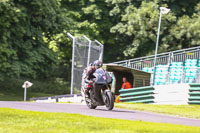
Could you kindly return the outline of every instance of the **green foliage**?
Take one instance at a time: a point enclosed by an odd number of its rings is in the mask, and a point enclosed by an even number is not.
[[[28,80],[31,81],[33,84],[33,86],[27,90],[32,93],[34,92],[37,92],[49,94],[58,95],[70,93],[69,90],[70,90],[69,85],[70,87],[69,82],[65,81],[64,78],[54,78],[56,79],[43,80],[45,81],[37,80]],[[6,78],[5,80],[0,82],[1,87],[0,92],[11,93],[11,94],[13,93],[17,95],[23,95],[24,91],[24,89],[22,87],[23,83],[28,79],[20,79]]]
[[[190,17],[186,15],[185,15],[178,20],[176,24],[171,29],[170,33],[174,38],[172,43],[181,44],[183,48],[185,48],[200,45],[200,40],[199,42],[200,34],[200,2],[195,8],[195,13]]]
[[[110,62],[148,55],[154,54],[158,26],[159,14],[159,7],[162,6],[167,7],[171,9],[170,13],[162,16],[162,20],[158,53],[163,52],[200,45],[199,37],[200,39],[200,4],[199,0],[191,0],[193,1],[183,0],[179,1],[173,0],[103,0],[18,0],[1,0],[0,5],[0,81],[4,81],[7,78],[19,78],[39,80],[43,82],[54,81],[58,78],[62,78],[66,81],[70,81],[71,55],[72,45],[71,40],[67,37],[66,33],[69,32],[74,35],[85,35],[92,39],[96,39],[104,44],[104,62]]]
[[[119,42],[119,41],[116,37],[117,35],[110,33],[110,29],[113,25],[117,23],[117,18],[113,17],[110,17],[109,12],[112,8],[106,1],[100,0],[71,0],[70,1],[66,0],[62,0],[61,3],[62,7],[67,10],[66,11],[65,15],[75,21],[71,24],[76,26],[72,27],[76,29],[71,32],[72,33],[76,35],[84,34],[90,38],[92,39],[96,39],[103,43],[105,46],[104,61],[107,62],[123,59],[124,55],[123,54],[123,48],[120,47],[123,45],[123,42]],[[115,60],[113,57],[114,55],[116,58]],[[114,52],[117,51],[119,52]]]
[[[31,1],[27,0],[7,0],[9,1],[4,1],[0,3],[0,27],[1,31],[0,36],[0,61],[1,59],[0,72],[2,76],[9,77],[19,77],[40,78],[44,78],[48,77],[48,73],[51,69],[53,64],[57,62],[56,54],[52,50],[48,48],[48,44],[53,38],[54,34],[62,32],[62,27],[66,24],[62,23],[66,20],[62,16],[61,11],[59,7],[59,3],[54,0],[50,0],[46,1],[44,0],[40,1],[34,0]],[[44,41],[44,36],[47,40],[47,42]]]
[[[6,92],[0,92],[0,101],[24,101],[24,93],[16,93],[8,92],[10,93]],[[36,92],[38,93],[30,92],[30,90],[28,90],[27,93],[27,100],[28,102],[30,98],[41,97],[46,97],[56,95],[54,94],[40,93]]]
[[[182,0],[184,1],[166,0],[163,1],[159,0],[154,0],[152,1],[148,0],[144,1],[140,0],[135,1],[127,0],[110,0],[102,1],[92,0],[88,1],[84,0],[79,1],[75,0],[62,0],[61,3],[62,7],[67,10],[66,15],[70,18],[74,20],[73,23],[76,24],[74,32],[74,34],[84,34],[92,38],[100,40],[105,45],[104,60],[106,62],[110,62],[130,58],[142,56],[149,55],[154,53],[158,26],[159,12],[159,7],[162,6],[167,7],[171,9],[170,13],[166,15],[163,15],[160,36],[159,48],[159,52],[165,52],[170,50],[174,50],[199,45],[199,44],[195,38],[198,38],[198,36],[192,34],[192,29],[189,30],[190,33],[184,33],[191,37],[185,40],[182,36],[184,31],[189,31],[178,26],[178,22],[183,27],[191,27],[194,22],[197,22],[194,17],[198,10],[197,6],[199,1],[197,0],[192,1]],[[196,24],[198,28],[198,23],[196,23]],[[180,30],[184,30],[183,31],[179,32]],[[181,20],[185,18],[186,20]]]
[[[108,3],[115,6],[110,11],[110,16],[116,16],[120,19],[117,24],[112,27],[110,31],[113,33],[117,33],[123,36],[130,37],[131,39],[124,42],[125,51],[123,51],[124,55],[130,58],[143,56],[152,54],[154,52],[156,40],[159,15],[159,7],[162,6],[167,7],[171,9],[170,13],[162,16],[162,20],[160,36],[159,48],[159,52],[164,52],[168,51],[182,48],[186,48],[199,45],[198,38],[199,25],[198,20],[198,15],[195,15],[199,12],[198,5],[198,1],[196,0],[192,1],[188,1],[184,0],[180,2],[181,1],[167,0],[163,1],[157,0],[152,1],[148,1],[137,0],[139,1],[121,0],[117,1],[113,0],[107,0]]]
[[[34,85],[30,88],[30,92],[39,92],[48,94],[59,95],[64,94],[68,94],[70,93],[69,89],[70,91],[70,86],[69,82],[67,82],[62,78],[57,78],[53,81],[50,80],[45,82],[38,81],[34,81]]]

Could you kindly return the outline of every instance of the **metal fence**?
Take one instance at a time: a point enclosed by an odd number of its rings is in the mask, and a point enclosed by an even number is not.
[[[96,60],[103,60],[103,46],[100,42],[96,41],[98,40],[92,41],[88,38],[85,36],[73,37],[69,32],[68,35],[73,41],[72,58],[72,62],[71,79],[71,94],[78,94],[81,92],[82,80],[82,74],[85,68],[91,63]]]
[[[198,47],[196,47],[185,49],[169,52],[163,53],[157,55],[157,60],[156,65],[161,64],[170,64],[172,62],[183,62],[187,59],[199,59],[200,57],[200,46]],[[115,62],[112,63],[118,64],[122,66],[130,67],[135,69],[142,70],[143,67],[153,67],[154,55],[149,56],[141,57],[138,58],[126,60]]]
[[[170,66],[172,62],[182,62],[183,64],[182,69],[186,68],[184,66],[184,64],[186,59],[195,59],[199,60],[200,58],[200,46],[198,47],[196,47],[185,49],[174,51],[163,53],[157,55],[156,67],[156,69],[158,65],[166,65],[164,66],[168,67],[167,81],[166,80],[165,84],[174,84],[171,82],[169,82],[170,75],[170,71],[171,66]],[[122,61],[114,62],[113,63],[123,66],[129,67],[132,68],[139,70],[144,70],[142,69],[146,67],[149,68],[154,67],[154,55],[150,56],[148,56],[132,59]],[[200,83],[200,71],[198,66],[192,68],[196,70],[196,75],[194,81],[193,79],[192,83]],[[185,71],[182,72],[182,77],[180,83],[187,83],[187,81],[185,75]],[[151,78],[152,85],[154,82]],[[198,62],[199,63],[200,65],[200,62]]]

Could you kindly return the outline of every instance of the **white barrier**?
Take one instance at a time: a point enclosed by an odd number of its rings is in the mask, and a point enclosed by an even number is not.
[[[46,100],[42,99],[44,100],[36,100],[36,102],[50,103],[63,102],[77,103],[81,103],[82,101],[82,96],[73,95],[75,96],[71,97],[66,97],[56,98],[58,99],[54,98],[48,97],[48,99],[44,99]]]
[[[58,98],[58,102],[68,102],[77,103],[81,103],[82,101],[82,96],[78,96],[76,95],[73,97],[68,97]]]
[[[46,100],[36,100],[36,102],[47,103],[55,103],[56,101],[56,99],[51,99],[51,97],[47,97],[49,98]]]
[[[173,85],[162,85],[154,86],[154,104],[171,104],[175,105],[184,104],[188,104],[189,92],[190,87],[189,84],[175,84]]]

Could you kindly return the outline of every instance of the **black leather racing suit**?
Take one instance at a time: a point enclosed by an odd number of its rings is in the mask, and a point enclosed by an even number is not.
[[[93,74],[96,70],[94,66],[89,66],[87,69],[87,71],[85,81],[86,84],[85,89],[88,90],[90,90],[88,89],[92,87],[92,80],[90,80],[94,78]]]

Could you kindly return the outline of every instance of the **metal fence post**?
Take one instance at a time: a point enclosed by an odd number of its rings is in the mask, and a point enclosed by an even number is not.
[[[99,44],[101,47],[101,51],[102,49],[100,56],[99,57],[99,61],[100,59],[103,63],[103,55],[104,49],[104,45],[97,40],[94,41]]]
[[[74,61],[75,47],[75,37],[73,36],[69,33],[66,34],[73,40],[72,56],[72,62],[71,75],[71,88],[70,93],[72,96],[73,92],[73,88],[74,76]]]
[[[25,86],[24,91],[24,101],[26,101],[26,97],[27,93],[26,95],[27,91],[27,88]]]
[[[159,39],[160,29],[162,14],[161,10],[160,13],[159,22],[157,36],[156,47],[155,51],[154,64],[154,71],[153,80],[153,84],[154,86],[155,77],[156,63],[156,59],[158,47]]]
[[[91,47],[91,45],[92,41],[84,35],[83,37],[89,42],[89,46],[88,55],[87,66],[89,66],[90,60]]]
[[[131,67],[130,60],[128,60],[128,67]]]

